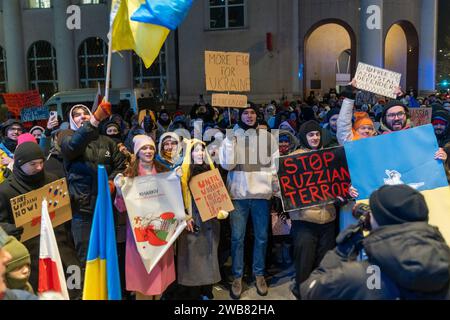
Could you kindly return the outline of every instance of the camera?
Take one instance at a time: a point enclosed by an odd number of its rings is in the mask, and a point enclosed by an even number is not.
[[[353,207],[352,212],[353,217],[358,220],[358,224],[360,224],[363,230],[368,231],[372,229],[370,221],[371,212],[372,213],[369,205],[361,203],[358,203]]]

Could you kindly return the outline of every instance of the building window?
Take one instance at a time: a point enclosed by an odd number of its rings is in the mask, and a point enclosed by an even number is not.
[[[105,83],[108,48],[106,43],[101,38],[93,37],[85,40],[80,46],[78,54],[79,64],[80,88],[97,88],[99,82],[103,87]]]
[[[85,5],[88,4],[101,4],[105,3],[105,0],[82,0],[81,4]]]
[[[40,41],[33,43],[28,51],[28,69],[30,88],[39,90],[39,91],[43,98],[43,101],[47,100],[52,95],[58,91],[57,71],[56,62],[56,54],[55,50],[49,42],[45,41]]]
[[[7,81],[6,62],[6,54],[5,50],[1,47],[0,48],[0,93],[3,92],[7,92]]]
[[[29,8],[33,9],[50,8],[51,8],[51,0],[28,0]]]
[[[209,25],[210,29],[222,29],[237,28],[241,28],[245,26],[245,0],[209,0]]]
[[[167,72],[166,53],[166,49],[164,44],[157,59],[154,62],[150,68],[146,69],[142,59],[133,52],[133,74],[135,86],[139,88],[151,88],[155,96],[164,96],[166,92]]]

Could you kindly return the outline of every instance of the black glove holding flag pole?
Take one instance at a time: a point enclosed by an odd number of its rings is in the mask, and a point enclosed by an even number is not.
[[[346,229],[339,233],[338,237],[336,239],[337,246],[336,247],[336,253],[343,258],[349,260],[355,260],[362,248],[362,242],[364,238],[363,231],[364,227],[362,222],[358,222],[357,224],[353,224],[347,227]]]

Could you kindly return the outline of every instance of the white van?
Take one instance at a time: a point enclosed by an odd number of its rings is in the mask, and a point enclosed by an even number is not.
[[[63,121],[67,121],[69,110],[76,104],[83,104],[92,109],[98,90],[94,88],[88,88],[84,89],[75,89],[56,93],[46,101],[44,105],[49,107],[49,110],[57,111],[59,116],[63,117]],[[124,89],[110,89],[110,94],[109,99],[113,106],[117,106],[118,113],[124,115],[127,110],[132,109],[137,115],[139,107],[145,107],[154,105],[154,96],[151,89],[134,89],[126,88]],[[104,89],[102,89],[102,97],[104,94]]]

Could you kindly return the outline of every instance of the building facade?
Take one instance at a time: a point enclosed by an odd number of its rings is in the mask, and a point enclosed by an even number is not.
[[[197,0],[177,33],[171,32],[159,58],[149,70],[144,68],[140,59],[131,52],[113,53],[111,83],[112,88],[137,87],[151,87],[159,94],[170,100],[180,99],[180,104],[187,105],[197,102],[201,93],[207,98],[204,71],[204,50],[250,52],[251,92],[247,93],[250,99],[256,102],[267,102],[273,99],[302,97],[311,91],[321,94],[346,83],[354,74],[358,61],[393,70],[402,73],[402,87],[428,92],[435,89],[437,22],[438,0]],[[0,91],[16,92],[37,88],[47,99],[54,92],[86,87],[96,87],[98,82],[104,83],[107,56],[110,0],[0,0]]]

